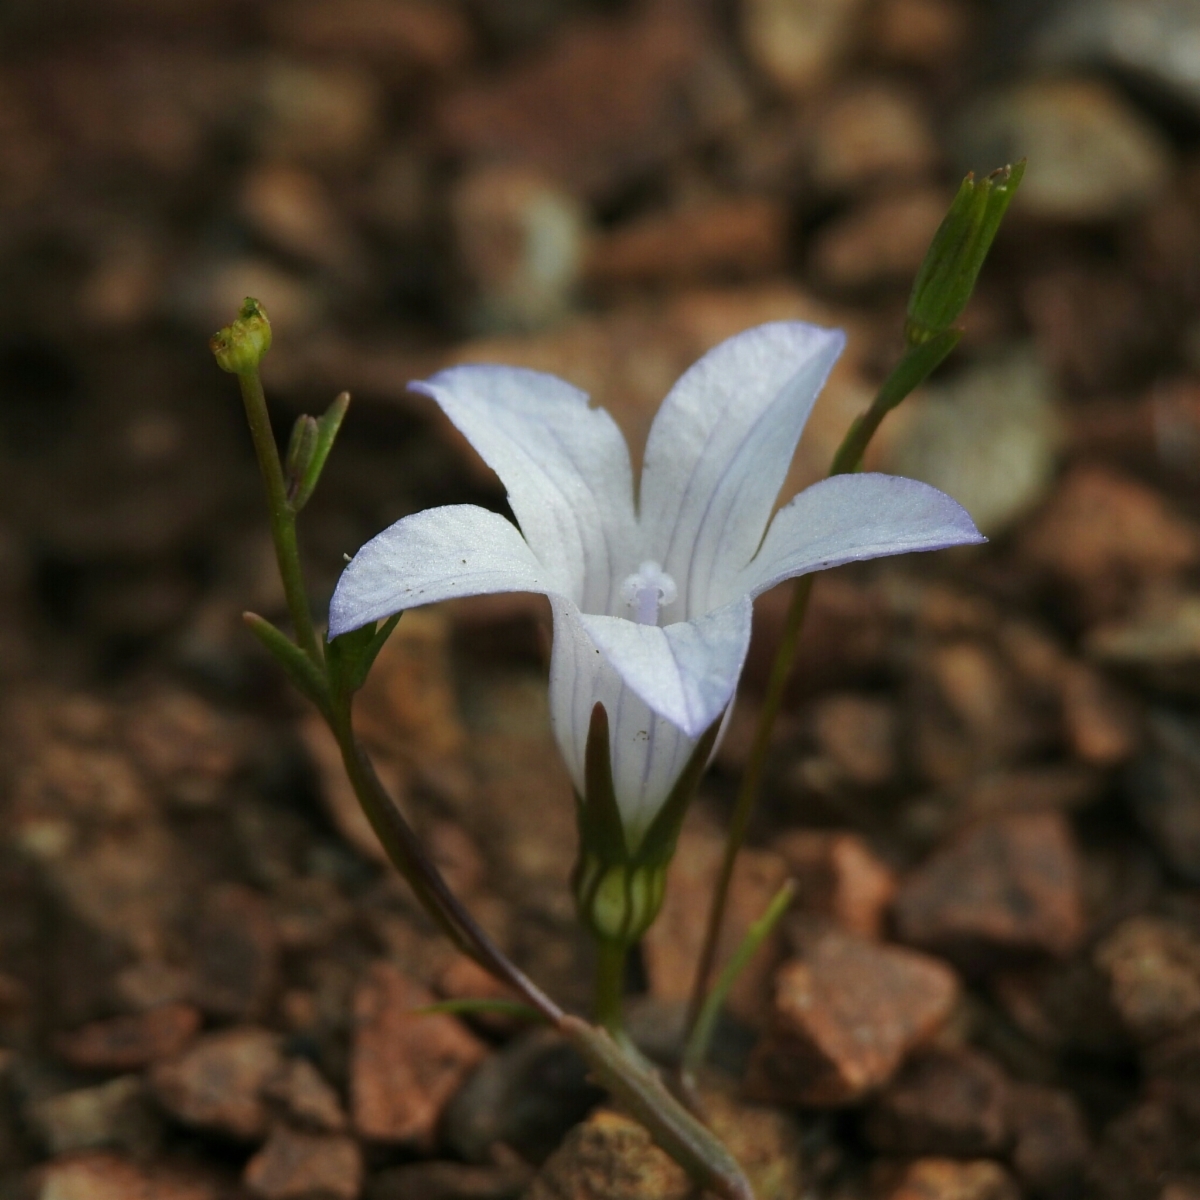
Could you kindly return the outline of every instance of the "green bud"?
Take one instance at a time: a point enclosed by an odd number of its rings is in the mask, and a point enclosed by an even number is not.
[[[1024,175],[1025,163],[1023,159],[1013,166],[1005,166],[977,182],[972,173],[967,175],[935,236],[916,277],[910,297],[905,332],[909,346],[918,345],[949,329],[962,313],[973,291],[977,278],[1008,207]]]
[[[304,414],[297,418],[292,431],[285,458],[284,469],[285,478],[289,499],[294,501],[313,459],[318,444],[319,432],[317,420],[310,415]]]
[[[598,940],[626,945],[635,943],[650,926],[659,912],[665,892],[666,863],[645,864],[609,863],[585,850],[581,854],[573,876],[573,884],[577,908],[581,920]]]
[[[248,297],[244,302],[235,321],[230,325],[220,330],[210,339],[209,346],[220,368],[228,372],[240,375],[256,371],[260,362],[271,346],[271,327],[265,312],[257,300]]]

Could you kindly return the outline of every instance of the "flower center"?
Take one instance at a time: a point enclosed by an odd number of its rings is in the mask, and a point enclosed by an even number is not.
[[[677,595],[677,587],[671,576],[665,572],[657,562],[647,561],[641,564],[636,572],[625,579],[621,588],[622,597],[632,610],[633,620],[639,624],[658,625],[659,608],[674,601]]]

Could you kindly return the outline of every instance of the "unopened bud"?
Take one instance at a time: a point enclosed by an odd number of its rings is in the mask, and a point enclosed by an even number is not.
[[[257,370],[260,362],[271,346],[271,327],[266,314],[259,302],[252,298],[246,298],[235,321],[217,332],[210,340],[209,346],[220,368],[228,372],[240,375]]]
[[[581,921],[600,940],[628,946],[637,941],[653,922],[660,909],[665,891],[666,863],[609,863],[583,848],[574,873],[573,882],[577,908]]]
[[[294,501],[304,482],[318,447],[319,437],[319,429],[317,419],[305,413],[296,419],[287,448],[284,467],[285,478],[289,499]]]

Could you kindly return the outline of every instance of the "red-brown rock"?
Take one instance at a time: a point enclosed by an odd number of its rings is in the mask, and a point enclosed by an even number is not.
[[[909,1163],[890,1179],[886,1179],[877,1193],[880,1200],[1020,1200],[1020,1190],[1005,1170],[999,1164],[989,1160],[957,1161],[946,1158],[925,1158]]]
[[[57,1160],[41,1168],[36,1175],[32,1194],[39,1200],[225,1200],[230,1189],[218,1179],[199,1169],[166,1165],[143,1166],[110,1152],[90,1152]]]
[[[299,1132],[279,1124],[272,1131],[266,1143],[248,1162],[243,1177],[247,1190],[263,1200],[356,1200],[362,1188],[363,1174],[362,1152],[357,1142],[345,1135]]]
[[[1078,1193],[1081,1188],[1091,1149],[1085,1120],[1077,1102],[1069,1092],[1036,1084],[1010,1083],[1008,1093],[1009,1123],[1013,1138],[1011,1153],[1012,1166],[1021,1182],[1035,1194],[1049,1198],[1068,1197]]]
[[[354,1031],[351,1064],[351,1103],[354,1126],[359,1134],[369,1140],[429,1147],[442,1109],[488,1049],[451,1015],[417,1015],[413,1010],[433,1002],[433,995],[388,963],[379,961],[371,966],[359,987],[354,1004]]]
[[[980,822],[952,840],[902,882],[895,905],[897,928],[903,940],[945,954],[969,966],[1002,955],[1037,953],[1066,956],[1079,945],[1085,932],[1078,856],[1068,824],[1058,813],[1020,813]]]
[[[278,981],[279,938],[268,903],[258,892],[239,884],[228,883],[215,886],[205,895],[193,946],[195,972],[194,997],[204,1010],[217,1017],[247,1021],[261,1016]]]
[[[256,1140],[267,1133],[268,1113],[262,1093],[264,1085],[278,1070],[282,1063],[279,1036],[261,1028],[249,1026],[230,1029],[199,1038],[181,1057],[160,1063],[151,1070],[150,1085],[163,1107],[181,1122],[244,1140]]]
[[[201,1027],[201,1013],[189,1004],[169,1004],[138,1014],[93,1022],[71,1032],[59,1035],[54,1042],[56,1054],[71,1066],[86,1070],[125,1071],[137,1070],[180,1053]]]
[[[990,1058],[974,1050],[932,1048],[914,1056],[873,1103],[867,1115],[866,1133],[871,1144],[882,1151],[909,1154],[941,1154],[968,1156],[994,1153],[1004,1147],[1008,1131],[1008,1082],[1002,1069]]]
[[[263,1095],[282,1106],[291,1121],[301,1126],[325,1132],[339,1132],[345,1129],[347,1121],[337,1092],[321,1075],[315,1066],[305,1058],[290,1058],[264,1084]]]
[[[781,1103],[836,1105],[851,1103],[889,1082],[909,1052],[931,1037],[947,1018],[960,992],[954,972],[943,963],[919,953],[826,931],[815,936],[802,957],[786,963],[777,974],[775,999],[770,1030],[754,1050],[746,1085],[754,1095]]]
[[[895,893],[896,881],[892,870],[876,856],[860,836],[850,832],[791,831],[775,841],[774,848],[784,857],[799,887],[795,907],[804,912],[829,917],[848,933],[874,939],[881,937],[885,915]]]

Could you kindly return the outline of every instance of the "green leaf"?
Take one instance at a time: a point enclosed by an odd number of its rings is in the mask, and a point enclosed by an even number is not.
[[[377,628],[373,623],[330,640],[326,651],[332,689],[345,700],[362,687],[380,651],[399,621],[402,614],[396,613]]]
[[[915,279],[908,306],[906,337],[910,345],[916,345],[951,327],[965,308],[1007,209],[1023,177],[1026,163],[1022,160],[1013,166],[1006,166],[977,181],[972,174],[968,174],[935,236]]]
[[[294,512],[299,512],[312,496],[339,431],[350,403],[350,393],[343,391],[335,399],[329,408],[320,418],[315,420],[315,438],[311,453],[297,482],[294,493],[289,497]]]
[[[250,612],[244,612],[243,620],[252,633],[283,668],[294,685],[324,713],[329,711],[329,693],[327,680],[320,669],[304,651],[287,637],[284,633],[260,615]]]

